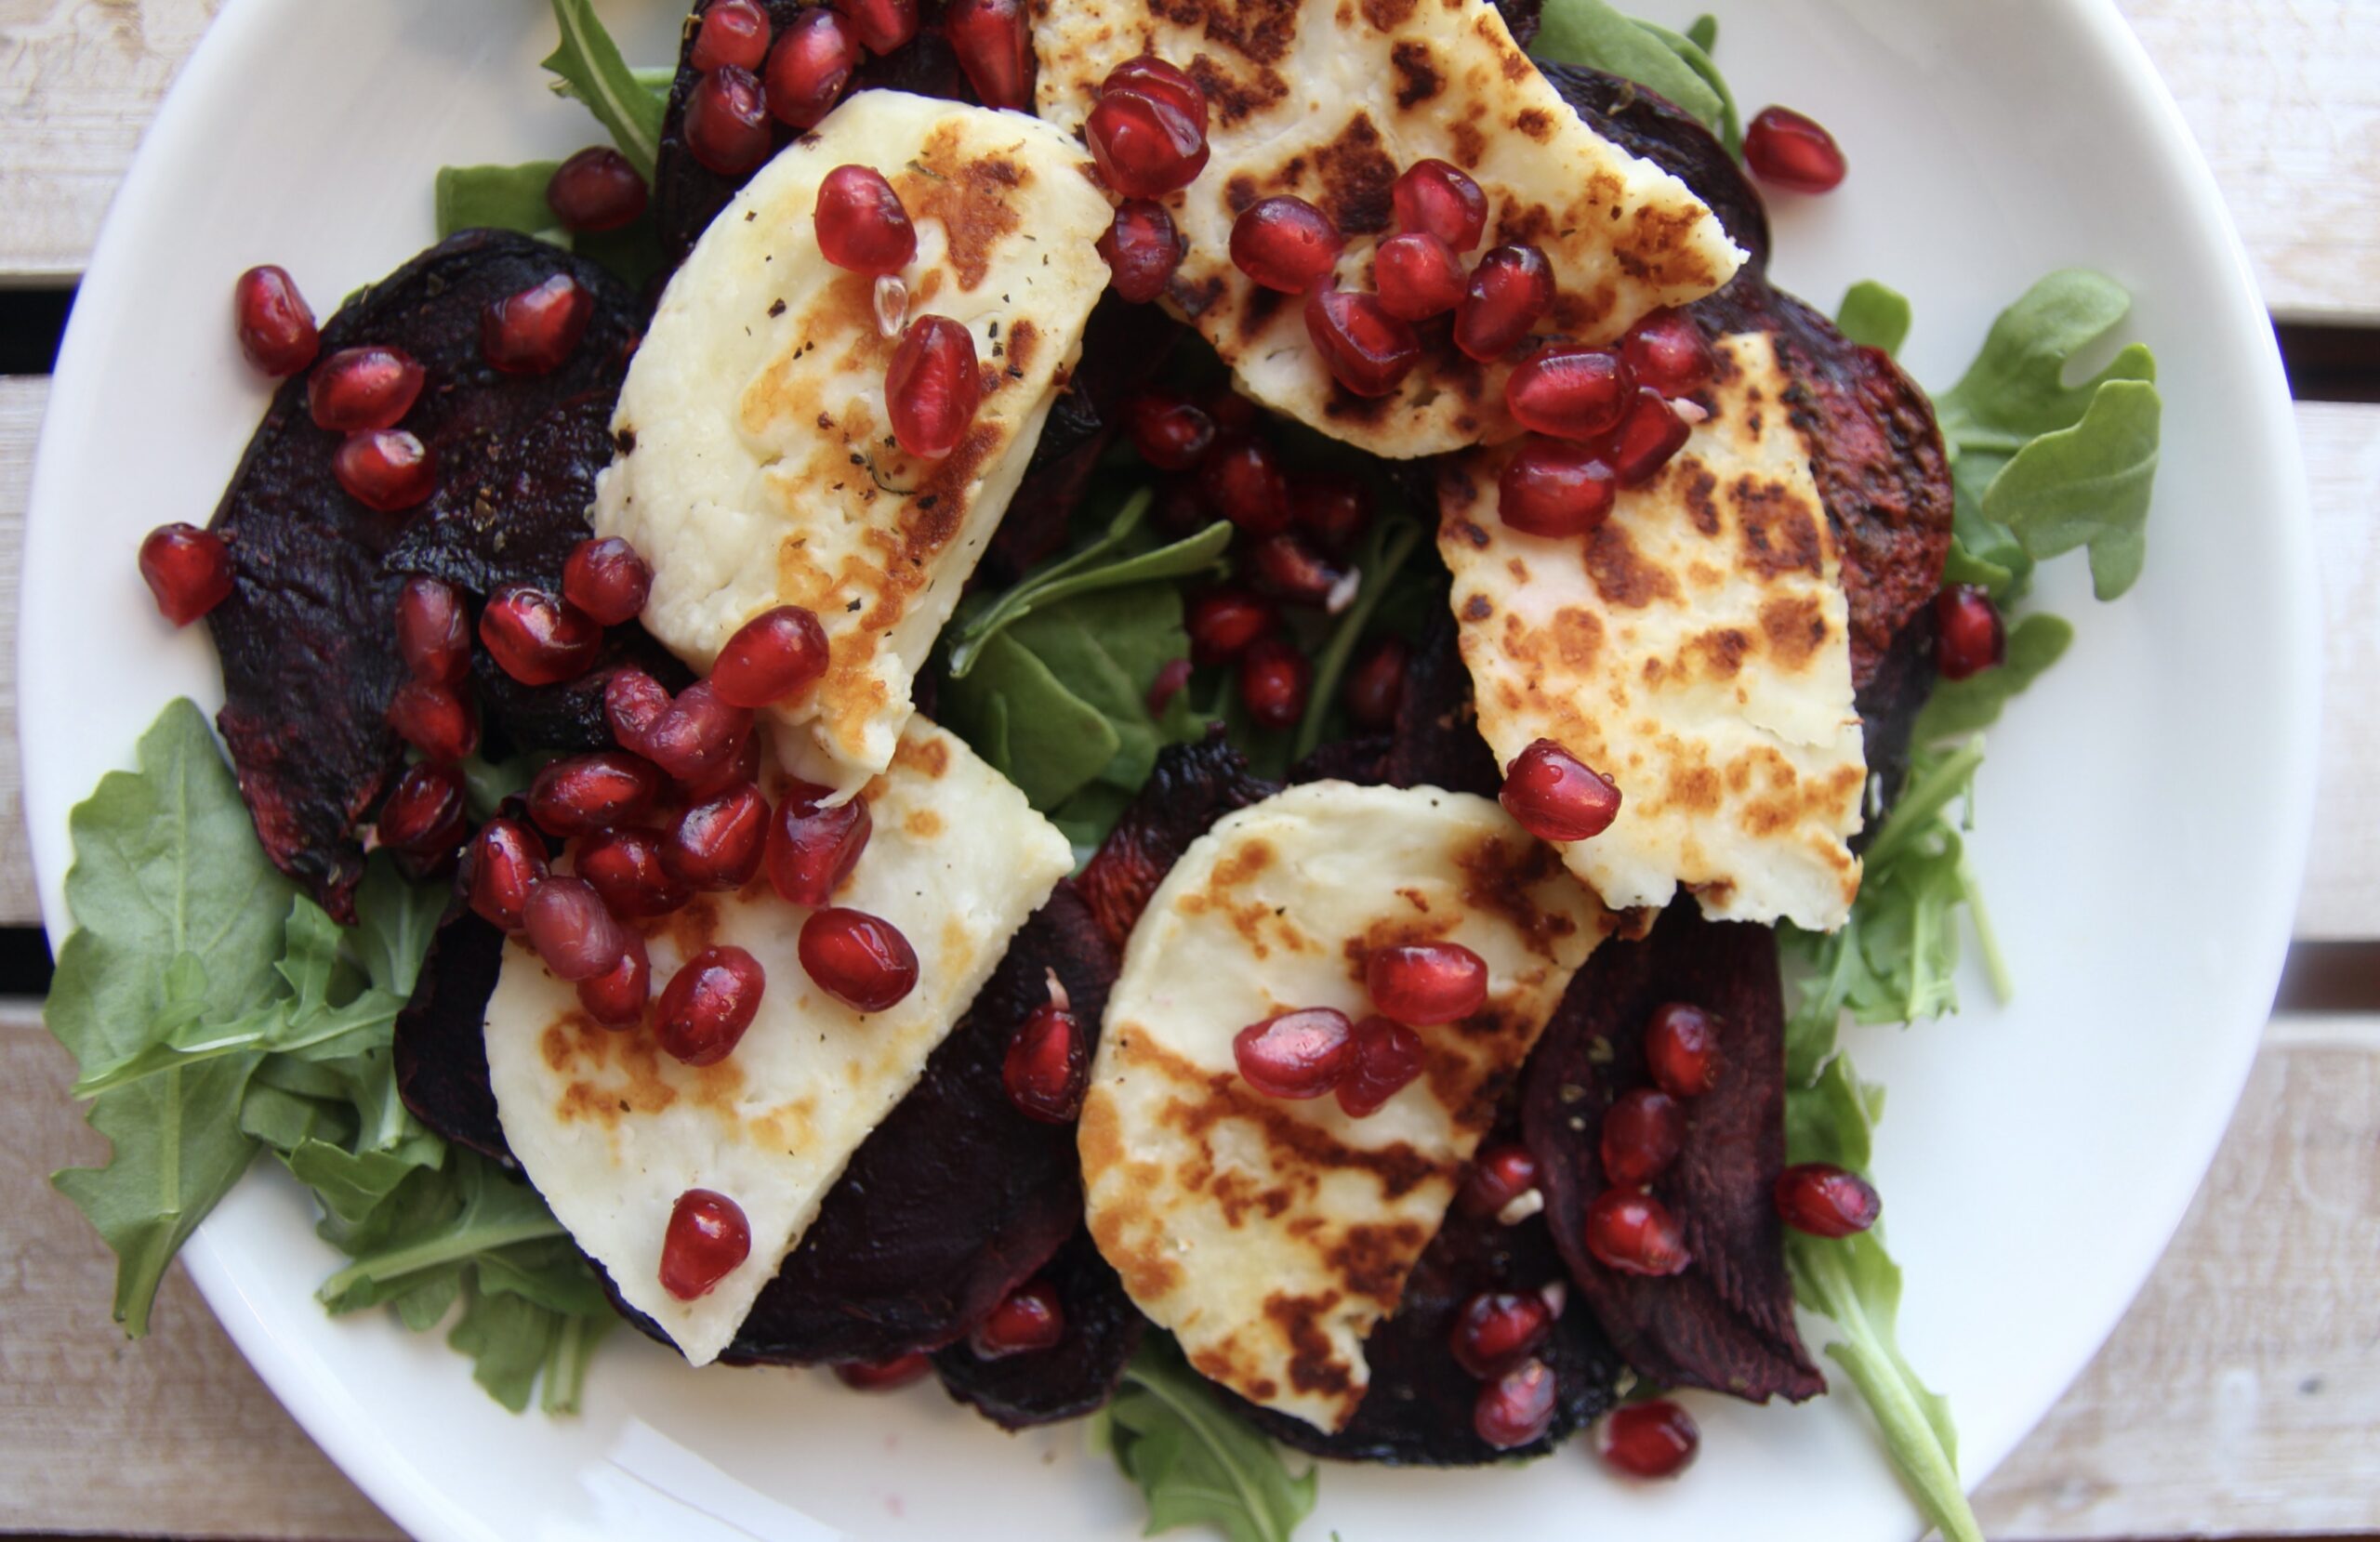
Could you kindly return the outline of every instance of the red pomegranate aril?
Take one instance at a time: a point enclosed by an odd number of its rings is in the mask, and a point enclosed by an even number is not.
[[[1768,106],[1754,116],[1744,130],[1743,152],[1747,165],[1760,179],[1794,191],[1821,194],[1842,183],[1848,166],[1840,146],[1824,127],[1806,116],[1780,106]]]
[[[771,826],[769,803],[756,785],[747,783],[728,788],[689,807],[680,815],[662,849],[663,866],[671,876],[697,890],[722,892],[739,890],[758,873]]]
[[[829,995],[862,1013],[887,1010],[907,995],[919,978],[919,964],[914,949],[896,926],[877,916],[847,907],[829,907],[814,911],[803,923],[798,942],[798,956],[810,979]]]
[[[1484,1443],[1500,1450],[1509,1450],[1531,1444],[1543,1438],[1553,1423],[1557,1390],[1555,1373],[1541,1361],[1532,1358],[1524,1360],[1483,1388],[1474,1405],[1474,1430]]]
[[[1251,719],[1261,728],[1283,731],[1295,726],[1304,715],[1314,670],[1311,661],[1294,646],[1277,638],[1264,638],[1250,645],[1238,659],[1237,677],[1240,695]]]
[[[1069,1124],[1078,1116],[1088,1082],[1089,1055],[1079,1025],[1072,1011],[1050,1002],[1036,1007],[1013,1035],[1003,1058],[1002,1083],[1012,1103],[1024,1114],[1041,1123]]]
[[[944,14],[944,31],[976,96],[986,106],[1029,112],[1033,109],[1036,60],[1030,34],[1030,20],[1025,0],[954,0]]]
[[[801,8],[774,40],[763,68],[767,107],[774,118],[797,128],[812,128],[834,108],[864,58],[858,36],[849,22],[836,11],[822,6]]]
[[[1306,537],[1295,532],[1287,532],[1256,541],[1241,557],[1247,577],[1261,593],[1287,603],[1319,608],[1328,606],[1334,597],[1350,598],[1349,571],[1320,552]]]
[[[1033,1280],[1015,1288],[971,1332],[970,1346],[979,1359],[991,1360],[1052,1348],[1064,1338],[1066,1320],[1058,1292],[1044,1281]]]
[[[1197,464],[1215,439],[1216,428],[1212,419],[1202,408],[1186,399],[1170,393],[1151,391],[1141,394],[1126,404],[1126,424],[1133,444],[1144,459],[1163,470],[1185,470]]]
[[[1659,392],[1648,387],[1637,387],[1619,426],[1609,438],[1605,454],[1621,487],[1635,487],[1651,481],[1689,439],[1691,428]]]
[[[651,965],[644,938],[635,930],[623,928],[623,952],[616,965],[603,973],[575,982],[575,992],[583,1010],[602,1027],[620,1032],[641,1026],[651,1000]]]
[[[594,888],[583,878],[552,875],[532,888],[523,907],[523,929],[528,941],[549,970],[558,978],[574,982],[605,974],[617,965],[627,948],[628,930],[612,915]]]
[[[690,1188],[676,1200],[666,1230],[659,1265],[659,1282],[674,1298],[691,1301],[706,1295],[750,1256],[750,1233],[747,1217],[735,1202],[713,1191]]]
[[[483,356],[499,372],[519,375],[548,374],[562,366],[577,348],[593,315],[593,296],[567,273],[558,273],[535,285],[489,304],[482,311],[480,323]]]
[[[1101,96],[1124,90],[1150,98],[1172,107],[1193,122],[1202,138],[1209,128],[1209,105],[1203,89],[1182,69],[1156,56],[1144,54],[1115,67],[1101,85]]]
[[[694,71],[706,72],[729,65],[756,72],[767,56],[772,31],[766,11],[752,0],[717,0],[704,9],[688,61]]]
[[[865,165],[845,165],[829,171],[820,183],[813,210],[814,226],[823,257],[839,268],[873,276],[897,273],[917,258],[917,232],[897,192],[880,173]]]
[[[1381,243],[1374,253],[1374,287],[1382,307],[1392,315],[1410,322],[1446,313],[1460,305],[1467,288],[1467,277],[1459,257],[1444,240],[1425,231],[1407,231]]]
[[[519,931],[523,924],[523,910],[530,891],[549,876],[549,865],[544,840],[522,821],[498,817],[483,824],[473,838],[469,859],[469,903],[475,914],[506,932]]]
[[[565,560],[562,581],[562,597],[600,625],[616,626],[633,619],[641,612],[650,592],[653,574],[650,567],[626,540],[616,536],[581,541]]]
[[[651,830],[631,827],[597,830],[579,838],[572,853],[575,874],[593,887],[612,914],[624,919],[647,919],[666,915],[683,907],[692,897],[692,888],[670,874],[663,861],[664,838]]]
[[[1615,507],[1619,481],[1598,447],[1532,436],[1515,448],[1499,475],[1498,516],[1504,524],[1524,534],[1556,539],[1587,535],[1605,523]]]
[[[248,269],[235,282],[235,326],[242,351],[253,367],[273,377],[294,375],[312,362],[319,349],[319,335],[313,314],[287,272],[279,267],[268,265]]]
[[[881,56],[898,49],[915,38],[919,27],[918,0],[832,0],[835,9],[841,14],[861,44],[871,53]]]
[[[958,447],[973,423],[982,399],[974,339],[963,325],[946,317],[928,314],[912,323],[904,335],[886,371],[887,411],[896,442],[906,453],[922,459],[943,459]]]
[[[1464,1213],[1476,1219],[1494,1216],[1538,1186],[1539,1175],[1535,1157],[1526,1147],[1516,1142],[1481,1148],[1475,1157],[1455,1201]]]
[[[1629,329],[1620,345],[1620,354],[1636,384],[1652,388],[1670,399],[1686,396],[1709,384],[1717,373],[1717,357],[1699,324],[1686,313],[1668,307],[1649,311]]]
[[[646,210],[649,194],[646,182],[622,153],[608,146],[593,146],[579,151],[561,164],[550,178],[546,190],[547,204],[564,229],[582,234],[616,231],[633,222]]]
[[[1673,1098],[1689,1099],[1706,1094],[1716,1087],[1721,1070],[1718,1020],[1699,1007],[1673,1001],[1654,1008],[1643,1045],[1648,1069],[1656,1085]]]
[[[731,706],[756,709],[787,698],[809,687],[824,673],[829,661],[828,643],[816,615],[806,608],[788,605],[773,608],[743,625],[728,640],[715,659],[709,678],[712,694]]]
[[[760,743],[757,734],[747,732],[734,744],[731,755],[711,774],[681,783],[681,791],[689,799],[701,799],[738,782],[759,782],[761,773]]]
[[[1424,1068],[1425,1049],[1420,1035],[1408,1026],[1373,1015],[1357,1023],[1354,1031],[1354,1046],[1346,1069],[1333,1090],[1340,1107],[1349,1117],[1362,1119],[1375,1114],[1397,1093],[1419,1077]]]
[[[1558,347],[1539,351],[1513,371],[1505,386],[1505,403],[1514,419],[1530,431],[1580,442],[1595,441],[1618,427],[1631,403],[1633,384],[1626,367],[1617,354],[1602,349]]]
[[[1383,636],[1368,644],[1349,669],[1342,689],[1342,699],[1354,726],[1367,731],[1386,731],[1394,727],[1404,692],[1410,654],[1409,647],[1400,637]]]
[[[1255,202],[1236,217],[1229,240],[1229,257],[1240,270],[1260,285],[1284,293],[1301,294],[1331,273],[1342,250],[1344,240],[1328,215],[1305,200],[1289,195],[1276,195]]]
[[[408,767],[399,777],[383,804],[376,825],[378,844],[408,856],[435,859],[450,853],[463,841],[468,823],[464,782],[460,771],[452,766],[420,762]]]
[[[1841,1238],[1867,1231],[1876,1223],[1881,1210],[1881,1199],[1873,1186],[1858,1174],[1829,1164],[1810,1163],[1787,1167],[1774,1183],[1773,1197],[1777,1213],[1790,1227],[1824,1238]]]
[[[1084,123],[1084,136],[1102,181],[1119,197],[1157,199],[1187,187],[1207,165],[1210,152],[1198,121],[1167,100],[1131,89],[1110,89],[1102,96]]]
[[[1488,210],[1486,195],[1473,178],[1444,160],[1428,159],[1416,163],[1398,177],[1392,188],[1392,210],[1400,231],[1434,235],[1458,254],[1473,250],[1484,234]]]
[[[1118,205],[1110,227],[1098,240],[1095,247],[1111,270],[1111,288],[1125,301],[1137,304],[1153,301],[1164,294],[1187,248],[1168,209],[1151,199],[1130,199]]]
[[[1358,396],[1376,397],[1391,394],[1420,361],[1420,342],[1410,324],[1390,312],[1377,295],[1323,287],[1316,287],[1308,297],[1303,312],[1307,334],[1337,384]]]
[[[662,779],[656,768],[633,753],[615,749],[550,761],[536,774],[525,797],[531,819],[549,835],[563,837],[629,823],[649,812],[661,789]]]
[[[683,132],[690,153],[698,164],[719,176],[734,178],[745,177],[770,157],[774,137],[762,85],[752,68],[722,64],[703,76],[690,91],[683,119]]]
[[[1537,1354],[1551,1337],[1554,1316],[1542,1295],[1499,1292],[1474,1294],[1459,1311],[1449,1342],[1454,1359],[1465,1372],[1483,1380],[1494,1380],[1520,1361]]]
[[[866,800],[855,797],[841,804],[824,808],[817,801],[827,790],[795,782],[786,788],[768,834],[764,860],[771,884],[787,903],[813,907],[824,907],[858,862],[872,834],[872,819]]]
[[[422,367],[402,349],[376,345],[343,349],[319,362],[308,381],[309,412],[315,425],[339,433],[395,427],[417,399],[425,378]]]
[[[1527,747],[1509,766],[1498,798],[1507,811],[1530,833],[1547,841],[1563,842],[1589,839],[1607,829],[1620,811],[1621,797],[1616,784],[1581,762],[1551,739],[1539,739]]]
[[[1935,653],[1937,672],[1947,680],[1962,680],[2005,662],[2005,631],[2002,615],[1984,587],[1969,585],[1952,585],[1938,592],[1933,605],[1937,632]]]
[[[1187,657],[1169,660],[1159,669],[1146,693],[1145,704],[1152,717],[1162,718],[1172,701],[1187,684],[1193,673],[1193,665]]]
[[[914,1351],[884,1362],[847,1362],[835,1364],[832,1368],[839,1380],[853,1390],[864,1391],[887,1391],[909,1385],[924,1377],[932,1368],[932,1361],[924,1351]]]
[[[1185,629],[1190,639],[1194,662],[1203,665],[1223,664],[1237,658],[1253,643],[1276,631],[1280,621],[1273,605],[1243,590],[1217,587],[1192,598],[1185,614]]]
[[[1487,999],[1489,971],[1484,959],[1470,948],[1448,942],[1428,942],[1392,945],[1372,950],[1365,959],[1366,987],[1376,1008],[1394,1020],[1416,1027],[1455,1022],[1477,1011]]]
[[[1159,479],[1152,516],[1158,529],[1174,539],[1204,531],[1212,521],[1213,518],[1195,476],[1174,476]]]
[[[1327,550],[1343,557],[1352,551],[1373,520],[1373,503],[1368,486],[1356,476],[1328,473],[1306,473],[1289,479],[1289,494],[1294,524],[1313,536]]]
[[[1222,438],[1203,460],[1198,472],[1201,490],[1213,511],[1251,535],[1259,537],[1276,534],[1288,527],[1291,515],[1289,484],[1271,448],[1262,440],[1245,434]]]
[[[1286,1011],[1239,1030],[1233,1040],[1236,1064],[1241,1077],[1261,1095],[1283,1100],[1308,1100],[1331,1092],[1346,1073],[1355,1054],[1355,1029],[1345,1015],[1332,1008],[1311,1008]]]
[[[1690,1415],[1681,1406],[1664,1398],[1623,1405],[1606,1417],[1599,1440],[1599,1452],[1606,1463],[1623,1472],[1646,1479],[1673,1477],[1692,1463],[1699,1448],[1699,1429]]]
[[[403,429],[364,430],[348,437],[334,454],[333,473],[343,490],[367,507],[381,513],[394,513],[416,506],[429,498],[436,488],[435,467],[430,452],[416,437]]]
[[[1454,323],[1453,338],[1457,347],[1469,357],[1484,362],[1498,358],[1521,342],[1552,307],[1555,295],[1554,275],[1545,255],[1534,245],[1504,245],[1489,250],[1473,271]]]
[[[661,994],[654,1018],[654,1040],[666,1053],[686,1064],[706,1067],[730,1056],[754,1020],[766,990],[764,969],[753,956],[738,946],[721,945],[706,948],[681,964]]]
[[[650,734],[673,704],[667,688],[643,670],[631,666],[622,666],[607,675],[604,689],[605,718],[615,742],[622,747],[655,759],[650,753]]]
[[[754,713],[723,701],[709,679],[694,681],[647,723],[638,751],[692,792],[717,780],[734,768],[745,747],[752,743]]]
[[[397,687],[386,714],[389,724],[403,741],[434,763],[451,763],[462,760],[477,747],[480,735],[479,718],[472,705],[455,687],[410,679]]]
[[[1606,1188],[1587,1207],[1583,1229],[1585,1245],[1591,1255],[1605,1266],[1623,1273],[1650,1277],[1668,1277],[1681,1272],[1692,1262],[1679,1225],[1665,1205],[1652,1196],[1625,1187]]]
[[[209,613],[231,593],[233,582],[229,545],[216,534],[183,522],[157,527],[142,540],[137,563],[161,613],[177,628]]]
[[[470,630],[466,601],[460,590],[444,581],[425,575],[409,578],[400,591],[394,626],[400,656],[413,679],[454,687],[469,676]]]
[[[1606,1113],[1599,1138],[1599,1155],[1607,1180],[1614,1184],[1633,1188],[1651,1182],[1676,1161],[1686,1138],[1686,1117],[1679,1102],[1661,1090],[1639,1087],[1620,1096]]]

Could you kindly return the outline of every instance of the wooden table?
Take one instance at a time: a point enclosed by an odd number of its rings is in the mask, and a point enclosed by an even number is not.
[[[1993,1536],[2043,1538],[2380,1534],[2380,4],[2359,0],[2123,0],[2128,12],[2209,152],[2283,331],[2313,493],[2330,631],[2320,833],[2299,912],[2290,975],[2234,1125],[2202,1193],[2151,1283],[2084,1377],[1984,1489],[1979,1509]],[[105,1317],[112,1259],[44,1178],[54,1167],[101,1154],[64,1095],[71,1065],[40,1027],[37,998],[0,999],[0,1533],[375,1539],[400,1535],[316,1451],[249,1371],[178,1270],[164,1291],[152,1338],[127,1346]],[[163,92],[220,0],[0,0],[0,349],[9,349],[0,383],[0,739],[14,739],[15,578],[29,469],[63,290],[81,270],[117,179]],[[37,991],[45,982],[13,756],[0,756],[0,991]]]

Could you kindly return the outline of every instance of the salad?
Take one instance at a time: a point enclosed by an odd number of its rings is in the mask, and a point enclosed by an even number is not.
[[[224,669],[219,715],[178,701],[73,816],[72,916],[48,1014],[112,1158],[58,1179],[121,1257],[114,1315],[136,1336],[174,1251],[263,1150],[310,1190],[342,1267],[319,1298],[443,1333],[506,1406],[574,1413],[604,1333],[625,1321],[691,1364],[825,1365],[860,1392],[928,1379],[1005,1429],[1084,1418],[1164,1526],[1291,1535],[1329,1461],[1465,1467],[1543,1456],[1583,1430],[1620,1482],[1679,1474],[1700,1441],[1676,1390],[1799,1402],[1850,1384],[1930,1524],[1972,1538],[1949,1410],[1904,1359],[1870,1136],[1884,1101],[1837,1045],[1838,1025],[1942,1016],[1964,936],[2009,990],[1965,850],[1986,728],[2069,644],[2069,624],[2027,603],[2034,565],[2082,547],[2103,601],[2140,574],[2160,407],[2147,349],[2068,378],[2127,309],[2111,280],[2069,269],[2018,297],[1963,377],[1931,396],[1893,362],[1912,314],[1883,283],[1856,284],[1830,317],[1769,283],[1765,194],[1859,196],[1826,129],[1782,107],[1739,120],[1710,18],[1678,34],[1585,0],[1155,7],[1143,0],[712,0],[689,16],[674,68],[632,70],[581,0],[556,0],[553,80],[610,138],[561,163],[447,167],[433,189],[439,241],[322,321],[278,268],[237,276],[233,317],[250,362],[282,382],[211,521],[153,532],[138,564],[169,623],[207,622]]]

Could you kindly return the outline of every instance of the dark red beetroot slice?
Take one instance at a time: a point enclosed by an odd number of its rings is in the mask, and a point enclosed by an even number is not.
[[[1291,770],[1290,781],[1306,782],[1329,778],[1405,787],[1427,785],[1494,797],[1501,782],[1493,757],[1477,729],[1472,681],[1459,652],[1457,628],[1442,591],[1412,648],[1395,720],[1389,733],[1368,735],[1324,745]]]
[[[1118,953],[1151,896],[1185,849],[1223,816],[1278,792],[1278,786],[1252,774],[1239,753],[1218,736],[1197,744],[1170,745],[1160,751],[1152,775],[1074,883]]]
[[[1604,943],[1576,977],[1523,1075],[1523,1135],[1539,1164],[1547,1220],[1580,1291],[1627,1363],[1661,1387],[1704,1387],[1761,1402],[1776,1394],[1799,1402],[1826,1387],[1798,1337],[1771,1188],[1784,1166],[1782,1002],[1774,931],[1764,927],[1707,921],[1690,896],[1666,909],[1648,939]],[[1724,1073],[1714,1090],[1692,1101],[1684,1150],[1651,1190],[1679,1218],[1693,1260],[1683,1274],[1662,1279],[1622,1275],[1602,1266],[1585,1250],[1582,1223],[1587,1205],[1606,1187],[1597,1150],[1603,1114],[1620,1093],[1651,1084],[1643,1055],[1643,1035],[1653,1008],[1671,1000],[1692,1002],[1719,1016]]]
[[[440,919],[411,998],[394,1024],[392,1056],[398,1089],[408,1109],[438,1136],[512,1165],[491,1085],[483,1028],[485,1008],[503,963],[504,934],[473,911],[459,891]]]
[[[428,446],[438,467],[438,490],[425,505],[394,515],[371,513],[338,488],[331,465],[341,438],[311,422],[305,373],[281,386],[218,508],[212,527],[233,541],[235,589],[208,617],[224,669],[227,702],[218,720],[260,836],[271,856],[336,917],[350,923],[363,853],[353,831],[403,766],[402,744],[384,722],[388,702],[405,674],[393,644],[394,599],[409,571],[452,575],[474,589],[496,575],[558,586],[562,555],[583,534],[595,476],[613,453],[606,428],[635,329],[634,297],[605,271],[540,241],[504,231],[465,231],[421,255],[341,308],[324,326],[324,354],[364,342],[397,345],[424,364],[429,384],[403,425]],[[596,297],[592,322],[571,360],[545,376],[499,376],[480,356],[479,314],[483,306],[560,272],[567,271]],[[549,745],[543,702],[513,692],[486,702],[489,725],[514,745]]]
[[[932,1363],[948,1394],[1004,1428],[1015,1430],[1082,1416],[1101,1407],[1111,1398],[1147,1324],[1086,1232],[1078,1230],[1038,1274],[1057,1290],[1064,1317],[1064,1336],[1051,1348],[984,1361],[963,1338],[933,1353]]]

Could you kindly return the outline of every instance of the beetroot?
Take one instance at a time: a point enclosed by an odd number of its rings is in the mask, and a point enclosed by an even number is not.
[[[1057,1342],[1046,1348],[986,1359],[966,1340],[952,1344],[931,1356],[948,1395],[1006,1429],[1014,1430],[1078,1417],[1103,1406],[1112,1396],[1146,1325],[1087,1232],[1078,1230],[1039,1273],[1043,1285],[1054,1290],[1064,1325]]]

